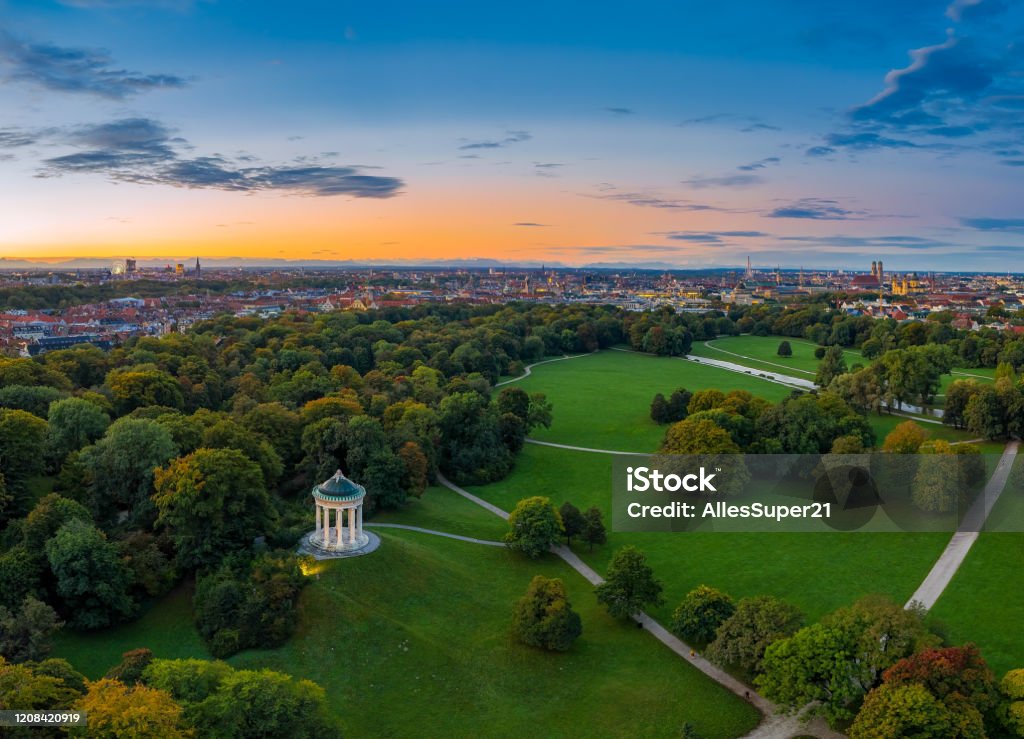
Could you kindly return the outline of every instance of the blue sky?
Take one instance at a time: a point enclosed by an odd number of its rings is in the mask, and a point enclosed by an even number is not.
[[[894,269],[1006,269],[1024,253],[1024,7],[1004,0],[881,2],[568,3],[236,2],[225,0],[0,0],[0,208],[0,256],[236,256],[408,260],[477,257],[566,263],[655,263],[694,267],[745,263],[864,268],[877,257]]]

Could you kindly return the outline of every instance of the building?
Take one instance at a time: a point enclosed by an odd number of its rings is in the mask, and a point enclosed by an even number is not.
[[[363,506],[366,492],[364,487],[347,478],[339,468],[330,479],[315,486],[312,491],[315,513],[315,529],[305,537],[301,549],[306,549],[315,556],[340,556],[374,548],[379,542],[379,538],[363,531]]]

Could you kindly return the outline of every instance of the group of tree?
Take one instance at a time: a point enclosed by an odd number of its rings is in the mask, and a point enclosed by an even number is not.
[[[606,531],[601,511],[596,506],[582,512],[570,502],[564,502],[560,509],[556,509],[550,499],[542,496],[534,496],[519,501],[509,516],[509,529],[503,540],[511,550],[536,558],[549,551],[565,537],[566,545],[571,545],[573,537],[577,537],[591,549],[606,542]]]
[[[650,407],[650,416],[652,420],[660,425],[670,423],[674,423],[685,419],[689,413],[688,407],[693,394],[684,388],[679,388],[670,394],[668,399],[661,393],[655,394]]]
[[[744,390],[734,390],[726,393],[713,389],[695,391],[689,401],[687,418],[668,427],[660,449],[662,453],[695,455],[747,453],[800,454],[818,454],[831,452],[836,444],[860,450],[873,446],[875,439],[873,429],[865,416],[831,392],[805,393],[797,391],[779,403],[773,404]]]
[[[121,662],[99,680],[88,680],[63,659],[50,659],[15,664],[0,658],[0,708],[11,709],[56,711],[76,709],[87,713],[87,727],[71,728],[72,735],[117,739],[128,737],[157,737],[175,739],[198,736],[237,739],[308,739],[341,733],[341,725],[329,711],[324,690],[318,684],[269,670],[237,670],[220,661],[153,659],[151,651],[142,649],[126,653]],[[7,729],[13,737],[65,736],[60,730],[36,729]]]

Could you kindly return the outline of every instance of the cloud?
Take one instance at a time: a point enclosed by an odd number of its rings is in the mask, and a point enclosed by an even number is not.
[[[0,148],[15,148],[32,145],[40,139],[40,134],[21,129],[9,128],[4,128],[0,130]]]
[[[492,149],[502,148],[512,144],[524,142],[529,140],[533,137],[529,132],[522,130],[511,130],[506,132],[506,136],[502,139],[498,140],[488,140],[472,142],[461,145],[457,148],[461,150]]]
[[[943,242],[921,237],[902,235],[859,236],[834,235],[830,236],[789,236],[777,237],[781,242],[809,244],[816,248],[825,247],[863,248],[867,247],[876,248],[898,248],[916,250],[923,250],[958,246],[947,242]]]
[[[972,229],[982,231],[995,231],[1017,233],[1024,233],[1024,219],[1020,218],[1000,218],[981,217],[977,218],[960,218],[959,221],[962,226]]]
[[[624,107],[607,107],[603,110],[618,115],[631,115],[636,112],[632,109]]]
[[[606,194],[596,195],[583,195],[587,197],[621,202],[640,207],[648,207],[662,209],[677,210],[687,212],[716,211],[726,211],[726,209],[707,204],[684,199],[668,199],[646,193],[624,192],[611,192]],[[615,189],[612,185],[602,189]]]
[[[723,245],[736,238],[753,238],[770,237],[767,233],[759,231],[711,231],[707,232],[693,231],[678,231],[674,232],[665,232],[660,234],[671,240],[682,241],[698,244],[711,245]]]
[[[129,71],[115,67],[108,53],[102,50],[65,47],[48,44],[36,44],[17,39],[6,32],[0,32],[0,68],[6,69],[6,78],[11,81],[20,82],[59,92],[90,94],[118,100],[151,90],[180,88],[188,84],[184,78],[168,74],[147,74]]]
[[[184,157],[180,152],[189,148],[186,141],[159,122],[144,118],[129,118],[96,125],[80,126],[67,133],[63,139],[78,151],[46,159],[38,177],[57,177],[70,174],[100,174],[115,182],[167,185],[193,189],[210,189],[246,192],[273,191],[315,196],[349,195],[353,197],[388,198],[397,195],[404,184],[399,178],[364,174],[365,166],[324,166],[314,163],[279,165],[241,166],[238,161],[216,156]]]
[[[992,16],[1004,12],[1007,7],[1005,3],[998,0],[954,0],[948,6],[945,13],[948,18],[956,22]]]
[[[737,169],[743,171],[753,171],[766,168],[768,165],[777,164],[782,160],[778,157],[767,157],[749,164],[737,166]]]
[[[835,149],[833,147],[825,146],[815,146],[808,148],[805,152],[805,156],[816,157],[824,157],[829,156],[835,153]]]
[[[530,228],[539,227],[549,227],[550,224],[539,223],[535,222],[517,222],[512,224],[513,226],[520,227],[532,227]]]
[[[563,163],[547,162],[534,162],[535,174],[542,177],[556,177],[555,171],[565,166]]]
[[[718,187],[733,188],[743,188],[761,184],[764,180],[760,176],[749,174],[733,174],[729,175],[714,177],[697,177],[682,181],[683,184],[695,189],[718,188]]]
[[[755,116],[729,113],[717,113],[685,119],[676,125],[680,127],[701,126],[705,125],[726,124],[739,125],[738,132],[749,133],[760,131],[780,131],[779,127],[765,123]]]
[[[187,9],[195,5],[195,0],[57,0],[63,5],[83,9],[116,9],[141,6],[181,10]]]
[[[845,220],[854,219],[864,215],[863,212],[852,211],[840,206],[838,201],[815,198],[803,198],[788,204],[777,207],[765,214],[766,217],[775,218],[824,220]]]
[[[902,139],[896,139],[884,136],[876,131],[862,131],[858,132],[833,133],[824,137],[829,148],[847,148],[855,150],[867,150],[887,148],[898,149],[917,148],[918,144]]]

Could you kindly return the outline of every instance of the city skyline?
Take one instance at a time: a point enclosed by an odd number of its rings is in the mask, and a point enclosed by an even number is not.
[[[0,9],[0,186],[4,195],[0,258],[229,257],[399,264],[488,259],[515,264],[646,264],[695,269],[753,262],[761,267],[863,269],[874,258],[897,270],[1004,271],[1024,253],[1020,178],[1024,164],[1024,10],[996,0],[869,3],[853,7],[824,7],[802,0],[727,9],[694,4],[643,4],[622,15],[611,4],[565,4],[504,12],[461,3],[386,9],[317,1],[284,15],[275,4],[176,0],[5,0]]]

